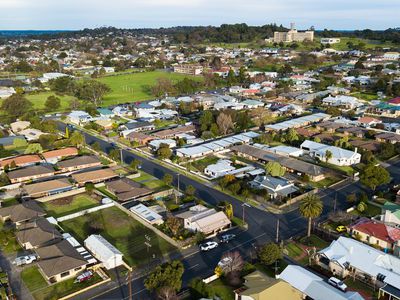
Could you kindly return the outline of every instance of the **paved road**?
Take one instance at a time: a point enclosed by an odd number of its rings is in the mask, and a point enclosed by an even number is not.
[[[183,287],[194,277],[206,277],[212,274],[215,267],[223,254],[228,251],[239,250],[245,257],[249,257],[255,243],[264,243],[268,241],[275,240],[278,220],[279,220],[279,239],[283,240],[303,233],[307,226],[306,221],[295,211],[279,215],[252,207],[245,207],[245,219],[248,224],[248,231],[239,231],[237,239],[226,245],[219,246],[218,248],[206,253],[194,252],[189,256],[181,258],[186,270],[183,277]],[[319,193],[324,204],[324,211],[319,219],[324,220],[328,214],[334,210],[346,210],[349,206],[345,198],[348,194],[364,190],[360,183],[351,181],[339,184],[332,188],[326,189]],[[221,201],[227,201],[231,203],[236,217],[242,217],[242,202],[232,197],[181,174],[180,179],[180,188],[184,189],[188,184],[194,186],[196,190],[196,196],[213,205],[217,205]],[[128,164],[134,159],[139,160],[144,171],[161,180],[166,172],[174,177],[173,185],[177,186],[177,174],[167,168],[156,163],[150,159],[146,159],[126,150],[122,150],[124,162]],[[100,296],[96,296],[96,299],[125,299],[128,295],[127,284],[123,284],[117,288],[108,291]],[[132,280],[132,286],[134,299],[149,299],[150,297],[143,285],[143,277]],[[84,133],[87,143],[91,144],[95,142],[99,143],[103,151],[107,152],[116,147],[111,144],[94,136]],[[394,160],[387,168],[398,182],[399,181],[400,169],[400,160]]]

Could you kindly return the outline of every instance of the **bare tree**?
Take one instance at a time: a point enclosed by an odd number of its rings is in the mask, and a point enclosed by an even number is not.
[[[238,251],[233,251],[235,252],[228,252],[223,255],[221,261],[223,262],[221,265],[222,270],[227,274],[233,272],[239,272],[243,269],[244,262],[242,257]]]
[[[174,300],[178,299],[175,291],[173,288],[166,286],[161,288],[160,288],[157,293],[158,299],[163,300]]]
[[[231,131],[233,129],[234,125],[231,116],[228,114],[223,112],[218,115],[216,122],[218,126],[219,130],[221,134],[225,135]]]

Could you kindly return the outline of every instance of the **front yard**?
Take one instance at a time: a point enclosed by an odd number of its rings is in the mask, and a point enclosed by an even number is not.
[[[94,198],[97,196],[91,196],[85,193],[79,194],[74,196],[62,198],[46,202],[41,203],[42,207],[48,212],[48,214],[54,217],[59,217],[67,215],[86,209],[94,207],[99,205],[99,200]]]
[[[39,271],[37,266],[32,266],[25,269],[21,272],[21,277],[24,283],[31,293],[33,297],[37,300],[55,300],[73,293],[77,291],[88,287],[92,285],[101,281],[101,277],[96,273],[94,275],[91,279],[81,283],[74,283],[75,277],[55,284],[49,285],[45,280]]]
[[[135,178],[132,178],[133,181],[137,182],[150,189],[157,190],[162,190],[166,188],[168,188],[167,187],[163,181],[156,178],[147,173],[140,171],[140,176]]]
[[[0,248],[3,253],[8,255],[16,253],[22,249],[18,242],[17,242],[15,234],[15,230],[11,228],[8,228],[4,223],[0,221]]]
[[[117,207],[112,207],[95,212],[70,220],[65,221],[60,224],[65,231],[70,233],[82,243],[90,234],[100,234],[124,254],[124,259],[131,265],[139,265],[146,264],[154,255],[158,258],[174,249],[175,247],[157,235],[152,231],[128,215]],[[146,239],[146,235],[150,237],[150,241],[151,247],[148,253],[145,243]]]

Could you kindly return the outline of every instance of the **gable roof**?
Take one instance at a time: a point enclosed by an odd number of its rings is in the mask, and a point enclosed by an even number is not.
[[[31,166],[14,170],[7,173],[7,176],[11,179],[15,179],[29,177],[40,175],[50,174],[54,174],[55,171],[53,167],[49,165],[33,165],[35,166]]]
[[[22,224],[18,229],[19,229],[16,235],[20,243],[24,244],[29,242],[33,247],[40,246],[46,243],[53,242],[58,239],[61,239],[62,237],[61,233],[56,229],[54,225],[50,223],[47,219],[43,218],[37,218],[31,222]]]
[[[400,229],[388,226],[386,224],[374,221],[367,218],[363,218],[356,222],[353,226],[352,224],[350,228],[369,235],[369,236],[373,236],[378,239],[386,242],[391,243],[397,242],[400,238]]]
[[[103,237],[100,235],[91,234],[84,242],[85,246],[95,251],[96,257],[103,262],[113,258],[116,255],[122,255],[122,253],[115,247]]]
[[[24,165],[37,163],[42,161],[42,160],[39,155],[35,154],[32,154],[28,155],[24,155],[16,156],[11,158],[7,158],[0,160],[0,167],[6,167],[4,166],[9,165],[13,162],[14,162],[16,166],[24,166]]]
[[[65,157],[78,155],[78,151],[77,148],[73,147],[69,147],[65,148],[48,151],[42,154],[43,157],[47,160],[53,158]]]
[[[50,192],[56,190],[66,189],[67,188],[72,187],[72,185],[68,180],[67,178],[58,178],[60,179],[56,179],[47,181],[39,182],[27,185],[26,184],[23,188],[28,195],[43,194],[41,193]]]
[[[96,163],[100,165],[101,163],[99,159],[96,156],[92,155],[83,155],[85,156],[80,156],[65,160],[58,162],[58,165],[61,169],[75,167],[83,166],[91,164],[96,164]]]

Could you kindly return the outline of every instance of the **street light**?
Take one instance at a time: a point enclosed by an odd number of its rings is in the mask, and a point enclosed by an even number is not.
[[[177,192],[175,194],[175,201],[177,205],[178,203],[178,195],[180,192],[179,193],[180,187],[180,173],[176,173],[177,177]]]
[[[248,204],[246,203],[244,203],[240,206],[242,206],[242,221],[244,225],[245,221],[245,207],[250,207],[248,208],[252,207]]]

